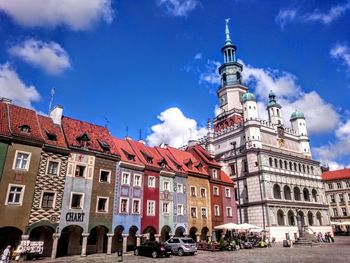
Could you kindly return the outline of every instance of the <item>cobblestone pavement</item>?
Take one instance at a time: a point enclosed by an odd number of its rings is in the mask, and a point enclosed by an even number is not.
[[[197,255],[193,256],[187,256],[181,257],[173,255],[169,258],[160,258],[154,259],[146,257],[137,257],[132,254],[124,254],[123,262],[138,262],[142,263],[155,262],[161,263],[162,262],[182,262],[201,263],[214,262],[218,263],[218,261],[225,262],[239,262],[280,263],[289,262],[304,263],[310,263],[325,262],[329,263],[338,262],[350,262],[350,236],[345,237],[337,237],[334,244],[315,244],[311,247],[301,247],[283,248],[281,244],[275,244],[272,248],[241,250],[229,252],[213,252],[199,251]],[[116,254],[107,256],[103,254],[98,255],[90,255],[84,258],[77,256],[63,257],[55,260],[47,259],[42,259],[37,261],[44,263],[56,262],[61,263],[86,262],[90,263],[94,262],[103,263],[118,262]]]

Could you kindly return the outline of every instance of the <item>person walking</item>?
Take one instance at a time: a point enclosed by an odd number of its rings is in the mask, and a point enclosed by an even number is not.
[[[11,247],[10,244],[3,252],[1,256],[1,258],[0,262],[3,263],[8,263],[10,261],[11,249],[10,251]]]

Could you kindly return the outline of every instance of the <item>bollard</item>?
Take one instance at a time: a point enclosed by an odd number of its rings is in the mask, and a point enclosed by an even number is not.
[[[123,262],[123,248],[118,248],[117,255],[117,261],[119,262]]]

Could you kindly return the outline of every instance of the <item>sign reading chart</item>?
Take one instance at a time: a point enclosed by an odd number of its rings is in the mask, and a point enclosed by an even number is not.
[[[78,213],[70,212],[66,214],[66,221],[69,222],[83,222],[84,220],[84,218],[85,214],[83,213]]]

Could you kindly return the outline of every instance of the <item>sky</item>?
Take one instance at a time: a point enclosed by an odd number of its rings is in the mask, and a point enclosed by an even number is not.
[[[137,139],[141,136],[150,145],[157,145],[163,142],[178,147],[193,139],[205,136],[207,119],[214,118],[218,111],[218,100],[216,94],[219,84],[217,69],[223,62],[221,50],[225,40],[225,18],[230,18],[229,26],[232,40],[237,47],[236,57],[244,66],[243,81],[257,97],[260,117],[266,120],[267,114],[265,110],[269,91],[273,89],[282,107],[285,126],[290,126],[289,117],[294,110],[302,110],[305,114],[314,158],[334,170],[350,166],[350,0],[335,1],[319,0],[292,1],[228,0],[213,1],[207,0],[46,0],[39,1],[23,0],[0,0],[0,96],[12,99],[15,104],[34,109],[43,115],[48,113],[51,97],[51,89],[55,90],[52,105],[61,104],[64,109],[64,115],[105,126],[117,137],[122,138],[127,135]]]

